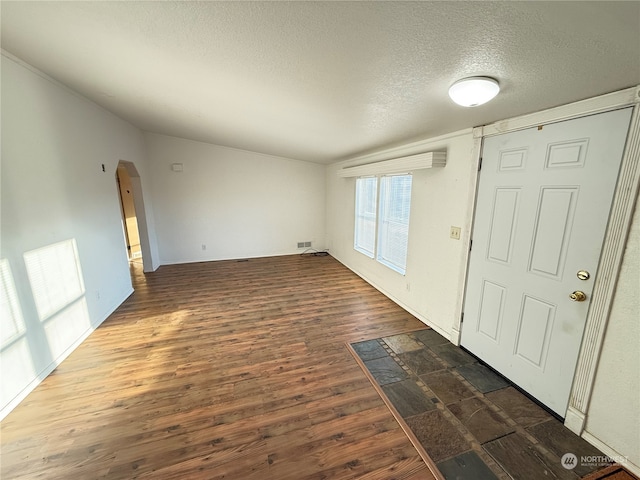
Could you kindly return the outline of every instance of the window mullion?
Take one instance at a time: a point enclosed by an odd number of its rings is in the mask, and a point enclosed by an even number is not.
[[[379,245],[379,233],[381,213],[382,193],[381,189],[382,187],[382,176],[378,175],[376,183],[376,212],[374,248],[374,258],[377,258]]]

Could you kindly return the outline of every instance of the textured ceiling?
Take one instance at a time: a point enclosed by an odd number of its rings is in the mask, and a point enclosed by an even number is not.
[[[640,2],[158,2],[1,2],[2,48],[146,131],[299,159],[327,163],[384,147],[475,126],[640,84]],[[503,91],[493,102],[473,109],[460,108],[448,99],[447,89],[456,79],[473,75],[491,75],[500,81]]]

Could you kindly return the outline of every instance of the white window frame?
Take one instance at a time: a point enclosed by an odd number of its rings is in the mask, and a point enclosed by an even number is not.
[[[411,187],[410,185],[408,198],[409,202],[406,208],[406,221],[403,227],[401,218],[393,218],[393,207],[388,196],[392,192],[387,190],[393,177],[408,177],[412,179],[411,174],[396,174],[392,175],[382,175],[362,177],[356,179],[354,231],[354,249],[405,276],[408,251],[411,198]],[[363,219],[363,203],[366,199],[361,199],[361,193],[365,192],[361,189],[362,181],[375,179],[375,198],[374,233],[373,250],[366,248],[360,238]],[[404,250],[404,258],[400,259],[387,249],[394,246],[388,244],[387,239],[402,233],[403,228],[405,230],[406,242],[404,246],[399,247]],[[371,217],[371,211],[368,216]]]
[[[356,178],[355,224],[354,229],[354,249],[371,258],[374,258],[376,249],[377,235],[378,199],[379,179],[375,176],[368,176]],[[373,196],[373,209],[366,209],[367,199],[362,199],[360,193],[368,193],[364,182],[374,181]],[[363,239],[366,233],[359,229],[363,224],[372,221],[373,225],[372,239]],[[370,243],[373,248],[366,248]]]
[[[409,173],[402,175],[388,175],[381,178],[379,184],[378,203],[379,203],[377,220],[378,224],[376,260],[403,275],[406,273],[406,267],[408,248],[412,177]],[[409,177],[408,197],[403,199],[393,196],[393,179],[398,177]],[[398,238],[405,241],[397,242]]]

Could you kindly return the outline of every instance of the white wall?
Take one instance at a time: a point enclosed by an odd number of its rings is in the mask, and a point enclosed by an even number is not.
[[[1,76],[2,100],[1,241],[3,310],[2,317],[3,348],[0,357],[2,361],[2,396],[0,417],[4,415],[58,364],[130,294],[132,289],[125,247],[115,173],[119,159],[134,162],[144,180],[146,156],[143,136],[139,130],[14,59],[3,54]],[[146,217],[154,231],[150,199],[146,199]],[[12,331],[12,322],[19,330],[11,339],[5,339]],[[24,260],[31,261],[30,278]]]
[[[604,453],[627,455],[636,474],[640,474],[640,303],[638,295],[640,291],[640,201],[637,201],[632,225],[624,256],[616,292],[605,336],[588,413],[585,434],[594,438],[603,449],[611,448]]]
[[[338,178],[336,172],[343,167],[401,156],[399,151],[384,152],[376,156],[337,163],[327,167],[327,226],[328,246],[333,256],[417,317],[455,342],[457,338],[455,331],[460,315],[468,248],[477,165],[472,132],[468,130],[411,145],[402,151],[402,155],[428,151],[447,151],[447,163],[445,167],[413,171],[412,193],[406,276],[402,275],[353,249],[354,226],[355,178]],[[462,237],[459,241],[450,238],[450,226],[462,226]]]
[[[267,256],[301,253],[304,249],[297,249],[297,242],[312,241],[315,249],[325,249],[325,200],[324,166],[312,163],[271,156],[155,134],[145,134],[151,166],[153,204],[156,212],[156,230],[162,264]],[[175,173],[171,168],[172,163],[181,163],[184,171]]]

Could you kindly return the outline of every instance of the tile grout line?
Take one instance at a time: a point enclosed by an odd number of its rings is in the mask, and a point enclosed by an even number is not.
[[[424,395],[426,399],[434,404],[436,409],[465,441],[471,449],[439,460],[438,465],[469,452],[474,452],[482,463],[500,480],[513,480],[511,475],[485,446],[509,436],[514,435],[526,444],[541,465],[560,465],[560,457],[548,447],[548,440],[539,440],[529,429],[553,421],[553,416],[541,417],[535,414],[531,417],[524,417],[516,409],[514,418],[494,400],[498,400],[509,407],[512,395],[507,389],[514,388],[512,383],[508,382],[503,386],[498,387],[485,373],[476,379],[473,365],[484,365],[471,356],[460,359],[446,349],[440,349],[445,356],[441,357],[434,347],[440,347],[441,343],[431,346],[418,338],[415,334],[424,330],[418,330],[388,337],[392,344],[385,342],[386,337],[376,338],[377,342],[407,376],[407,380],[412,380]],[[493,438],[490,436],[501,432],[499,428],[488,435],[488,439],[482,444],[462,421],[471,419],[466,413],[459,418],[450,407],[473,399],[480,402],[478,411],[484,410],[497,425],[503,424],[508,431]],[[459,398],[447,404],[439,397],[421,377],[436,372],[446,372],[471,393],[470,397]],[[479,387],[489,391],[484,392],[475,387],[457,368],[463,366],[468,368],[463,369],[475,380],[480,382]],[[394,416],[402,424],[406,419],[396,412]],[[503,395],[488,397],[490,393],[504,391]],[[409,356],[413,352],[425,352],[415,357]],[[390,338],[402,335],[411,340]],[[440,368],[437,368],[425,355],[431,357]],[[580,478],[575,472],[570,472],[576,480]],[[524,395],[515,388],[517,394]],[[522,423],[513,419],[518,418]]]
[[[429,398],[437,398],[436,407],[443,415],[456,429],[468,443],[471,447],[471,451],[474,451],[493,473],[497,476],[499,480],[512,480],[512,478],[482,447],[482,445],[475,437],[447,407],[443,400],[439,398],[417,374],[412,371],[413,375],[417,378],[417,382],[429,396]],[[419,344],[426,348],[427,352],[441,364],[443,368],[435,371],[445,370],[453,372],[455,367],[452,367],[423,342],[414,338]],[[394,353],[390,355],[401,367],[406,366],[385,342],[382,339],[387,350]],[[473,392],[482,394],[456,371],[456,377],[462,378],[467,387]],[[440,460],[440,462],[456,457],[457,455]]]

